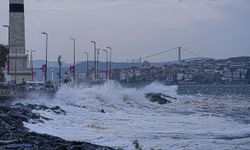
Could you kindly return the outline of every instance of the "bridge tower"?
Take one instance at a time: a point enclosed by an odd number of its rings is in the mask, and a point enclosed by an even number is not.
[[[178,64],[181,65],[182,65],[181,54],[181,49],[183,48],[179,47],[178,48]]]

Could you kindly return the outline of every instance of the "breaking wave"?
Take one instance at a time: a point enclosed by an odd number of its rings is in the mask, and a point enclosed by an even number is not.
[[[109,81],[102,85],[90,86],[83,85],[72,87],[64,85],[59,90],[53,98],[41,97],[34,98],[26,100],[22,100],[22,103],[33,103],[37,104],[54,106],[55,105],[64,106],[87,107],[108,107],[107,110],[110,110],[110,106],[119,106],[123,108],[127,106],[127,107],[132,106],[130,107],[142,106],[153,105],[146,97],[146,93],[163,93],[175,97],[177,96],[177,86],[166,86],[160,83],[156,82],[141,88],[129,88],[123,87],[118,83],[114,81]]]
[[[41,97],[15,101],[15,103],[34,104],[50,106],[58,106],[66,111],[66,115],[52,113],[54,112],[39,110],[33,110],[43,116],[52,119],[40,124],[24,123],[30,130],[40,133],[45,133],[63,138],[69,140],[84,141],[117,148],[129,149],[133,149],[133,140],[137,140],[142,144],[144,149],[193,149],[206,149],[239,148],[243,149],[249,146],[250,125],[234,119],[232,116],[242,116],[243,109],[246,116],[249,115],[249,101],[235,101],[235,99],[229,96],[225,97],[221,97],[198,95],[194,96],[190,95],[177,95],[178,86],[167,86],[156,82],[140,88],[126,88],[113,81],[109,81],[102,85],[90,86],[82,85],[74,87],[62,86],[53,98],[47,98]],[[145,95],[148,93],[161,93],[178,98],[172,101],[172,103],[165,105],[150,102]],[[234,136],[233,141],[227,140]]]

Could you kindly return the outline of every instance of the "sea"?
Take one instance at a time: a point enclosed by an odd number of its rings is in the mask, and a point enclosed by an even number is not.
[[[169,86],[156,82],[139,88],[125,87],[114,81],[109,81],[102,85],[90,86],[85,85],[71,86],[62,86],[54,96],[50,98],[46,97],[39,97],[22,100],[17,100],[12,103],[35,104],[51,107],[57,106],[66,111],[66,114],[57,114],[52,111],[46,110],[34,110],[32,111],[50,119],[42,122],[37,122],[31,121],[23,124],[31,131],[57,136],[70,141],[82,141],[111,147],[119,149],[130,150],[135,150],[134,140],[137,140],[141,148],[147,150],[153,149],[172,150],[250,150],[250,85],[203,85]],[[146,93],[162,93],[178,99],[171,99],[171,103],[164,105],[152,102],[146,98]]]

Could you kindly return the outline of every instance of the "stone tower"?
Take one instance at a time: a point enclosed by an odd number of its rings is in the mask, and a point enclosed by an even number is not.
[[[24,9],[24,0],[10,0],[9,3],[9,22],[10,30],[9,45],[10,49],[9,54],[9,70],[10,80],[14,81],[15,79],[17,84],[23,82],[23,80],[28,81],[28,80],[32,80],[32,70],[27,68],[28,60],[28,55],[26,55],[25,44],[25,30]]]

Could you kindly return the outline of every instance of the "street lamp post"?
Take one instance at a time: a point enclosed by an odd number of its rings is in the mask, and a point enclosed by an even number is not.
[[[32,82],[34,80],[34,76],[33,63],[33,55],[32,55],[34,51],[35,53],[35,50],[31,50],[30,55],[31,64],[32,74]]]
[[[47,67],[48,59],[47,61],[48,49],[48,33],[44,32],[41,33],[45,35],[46,35],[46,57],[45,70],[45,85],[47,82]]]
[[[96,73],[96,42],[94,41],[92,41],[90,42],[94,44],[94,80],[95,82],[97,78]]]
[[[99,78],[99,74],[98,76],[99,72],[99,60],[100,48],[98,48],[97,51],[97,67],[96,68],[97,72],[96,70],[97,78],[98,80]]]
[[[9,66],[11,66],[9,65],[9,54],[10,54],[10,26],[9,25],[3,25],[3,27],[8,28],[8,48],[9,48],[9,51],[8,51],[8,75],[10,71],[9,71],[10,67]],[[16,63],[16,60],[15,63]],[[15,76],[16,76],[16,75]],[[16,77],[15,77],[16,78]]]
[[[75,81],[75,71],[76,73],[75,68],[75,56],[76,58],[75,53],[75,43],[76,39],[75,38],[71,38],[69,39],[73,40],[74,44],[74,48],[73,46],[74,50],[74,55],[73,62],[74,60],[73,65],[73,70],[74,70],[73,74],[73,78]]]
[[[102,50],[106,53],[106,81],[108,78],[108,50],[104,50],[106,49]]]
[[[87,59],[86,70],[86,74],[88,78],[89,65],[88,53],[86,52],[83,53],[86,54]]]
[[[110,47],[108,47],[106,48],[110,50],[110,58],[109,71],[109,79],[113,78],[112,77],[112,58],[111,60],[112,56],[112,48]]]

